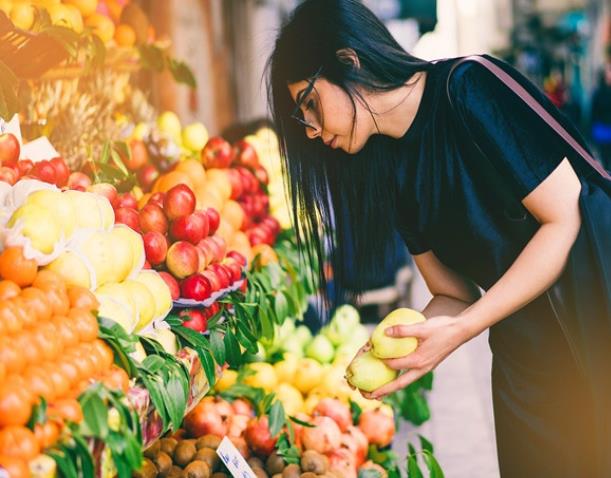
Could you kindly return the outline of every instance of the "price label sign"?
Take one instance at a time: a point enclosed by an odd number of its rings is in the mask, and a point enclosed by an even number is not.
[[[252,469],[231,441],[225,436],[217,449],[217,454],[234,478],[257,478]]]

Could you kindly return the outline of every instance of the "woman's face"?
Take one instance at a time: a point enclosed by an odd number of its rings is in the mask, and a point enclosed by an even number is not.
[[[306,80],[288,84],[289,91],[295,103],[299,103],[303,119],[314,128],[304,126],[305,134],[312,140],[321,139],[326,146],[333,148],[340,148],[350,154],[355,154],[363,148],[371,135],[375,131],[371,115],[356,97],[354,108],[348,94],[340,87],[328,81],[324,77],[320,77],[315,80],[313,89],[307,97],[303,97],[310,83]]]

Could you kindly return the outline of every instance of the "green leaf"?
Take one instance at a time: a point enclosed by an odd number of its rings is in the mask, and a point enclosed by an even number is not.
[[[286,419],[286,415],[281,401],[277,400],[273,404],[270,411],[269,417],[269,421],[270,433],[273,438],[278,435],[285,424]]]
[[[352,418],[353,425],[358,425],[362,411],[362,409],[359,404],[351,400],[349,401]]]
[[[426,464],[429,471],[429,478],[444,478],[444,474],[442,469],[433,454],[427,451],[423,451],[423,458]]]
[[[159,377],[153,375],[151,376],[143,374],[141,378],[149,394],[151,401],[162,421],[164,430],[167,429],[170,419],[165,405],[164,396],[161,390],[164,386]]]
[[[211,388],[213,387],[216,381],[215,364],[213,358],[211,354],[208,350],[202,350],[198,354],[202,363],[203,368],[210,387]]]
[[[66,452],[63,450],[55,451],[57,450],[52,450],[46,453],[55,461],[59,471],[62,478],[79,478],[79,475],[77,471],[76,466],[73,460],[66,456]]]
[[[419,382],[422,387],[426,390],[431,391],[433,387],[433,382],[434,374],[433,372],[429,372],[419,379]]]
[[[163,70],[165,66],[165,59],[163,51],[158,47],[154,45],[141,45],[138,47],[139,51],[141,60],[143,67],[159,72]]]
[[[259,319],[262,329],[262,337],[271,340],[274,338],[274,328],[272,320],[271,320],[268,307],[262,304],[258,310],[258,315]]]
[[[276,320],[278,324],[283,323],[286,318],[288,314],[288,307],[287,300],[284,294],[279,292],[275,297],[274,302],[274,307],[276,315]]]
[[[414,448],[413,444],[409,443],[408,446],[408,450],[410,455],[416,455],[417,453],[415,447]]]
[[[192,71],[186,63],[173,59],[169,59],[168,65],[171,73],[175,80],[179,83],[183,83],[192,88],[196,88],[197,86],[196,80],[194,75]]]
[[[249,353],[254,354],[258,353],[257,339],[253,333],[249,330],[248,325],[244,321],[238,320],[236,324],[237,326],[237,336],[239,343],[245,347]]]
[[[210,345],[213,355],[215,359],[218,364],[224,364],[226,359],[225,356],[226,355],[223,335],[218,331],[212,331],[210,334]]]
[[[434,451],[432,443],[423,436],[419,434],[418,436],[420,441],[421,447],[423,451],[427,451],[433,455]]]
[[[129,173],[118,152],[113,148],[110,153],[112,161],[117,168],[123,175],[128,177]]]
[[[171,374],[165,388],[166,394],[168,401],[166,405],[174,431],[179,429],[186,411],[187,401],[187,396],[183,382],[188,381],[187,377],[179,376],[180,372],[176,372]]]
[[[80,461],[80,468],[82,472],[82,476],[95,476],[95,471],[94,462],[90,452],[87,444],[83,438],[77,433],[71,435],[75,443],[75,447],[79,455]]]
[[[165,366],[166,362],[160,355],[151,354],[144,359],[141,364],[141,368],[152,374],[155,374]]]
[[[92,436],[98,437],[104,439],[108,433],[108,410],[102,399],[100,397],[95,391],[95,390],[88,394],[81,400],[81,407],[84,419],[83,423]]]
[[[232,332],[228,330],[225,335],[223,340],[225,348],[226,357],[227,361],[232,368],[237,368],[242,362],[241,358],[242,356],[240,350],[239,344],[235,336]]]
[[[291,421],[300,425],[304,427],[311,428],[315,427],[316,426],[310,423],[299,419],[293,416],[289,416],[290,421]]]
[[[47,403],[44,397],[41,397],[39,402],[33,406],[31,415],[27,425],[33,431],[37,424],[45,424],[47,421]]]
[[[423,478],[423,474],[419,467],[416,455],[409,455],[407,463],[407,474],[408,478]]]

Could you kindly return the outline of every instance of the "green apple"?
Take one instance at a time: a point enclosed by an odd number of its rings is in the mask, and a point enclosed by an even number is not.
[[[305,351],[306,356],[314,359],[321,363],[330,363],[333,359],[335,353],[334,348],[332,344],[325,336],[321,335],[316,335],[306,348]]]
[[[302,343],[300,339],[296,335],[292,335],[284,341],[282,345],[282,349],[294,355],[299,358],[302,358],[304,355],[304,348]]]
[[[294,334],[302,345],[302,347],[304,347],[310,342],[312,338],[312,334],[310,330],[307,326],[304,325],[300,325],[295,328]]]
[[[182,138],[183,146],[189,150],[196,152],[198,152],[202,150],[206,144],[209,138],[208,131],[202,123],[196,122],[185,127],[182,132]]]

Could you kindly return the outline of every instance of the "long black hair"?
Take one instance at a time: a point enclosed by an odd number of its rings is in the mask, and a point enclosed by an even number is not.
[[[355,98],[368,108],[356,87],[372,92],[389,91],[403,86],[417,72],[430,70],[431,64],[410,55],[399,45],[379,19],[358,0],[305,0],[294,11],[278,35],[273,52],[268,62],[268,100],[279,139],[284,172],[287,182],[297,236],[311,263],[321,265],[327,251],[333,268],[335,285],[357,294],[363,291],[367,278],[383,263],[388,246],[393,244],[397,201],[397,141],[381,135],[373,135],[359,153],[351,154],[329,148],[320,140],[309,140],[302,126],[289,117],[296,106],[288,91],[288,84],[309,79],[320,69],[326,80],[342,88],[351,98],[356,122]],[[358,58],[358,66],[337,53],[351,49]],[[330,233],[329,251],[325,250],[322,232]],[[321,281],[325,284],[322,266],[318,268]]]

